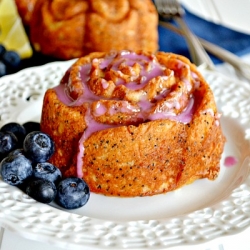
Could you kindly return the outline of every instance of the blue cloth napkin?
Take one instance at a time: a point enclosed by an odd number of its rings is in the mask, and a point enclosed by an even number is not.
[[[185,14],[184,18],[190,29],[198,36],[216,44],[230,51],[239,56],[246,55],[244,54],[250,53],[250,35],[245,34],[205,20],[191,13],[185,9]],[[180,35],[160,26],[159,27],[159,50],[167,52],[171,52],[183,55],[190,58],[187,45],[184,38]],[[222,62],[215,57],[211,55],[211,58],[216,65]]]

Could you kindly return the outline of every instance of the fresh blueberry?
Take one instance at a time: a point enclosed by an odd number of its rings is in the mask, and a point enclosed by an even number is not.
[[[7,68],[5,64],[3,63],[5,62],[0,61],[0,77],[5,76],[7,73]]]
[[[16,186],[23,184],[28,178],[32,176],[32,165],[31,161],[21,154],[17,154],[19,155],[12,155],[5,158],[1,161],[0,166],[0,172],[2,177],[4,181],[11,185]]]
[[[19,147],[20,145],[22,148],[23,141],[26,135],[26,129],[20,124],[15,122],[11,122],[9,123],[8,123],[3,126],[2,127],[0,131],[5,132],[12,132],[17,138],[19,143]]]
[[[21,148],[17,148],[19,149],[16,149],[12,151],[8,154],[8,157],[11,156],[23,155],[24,157],[24,150]]]
[[[23,143],[23,148],[26,155],[29,158],[34,162],[32,163],[40,163],[45,162],[51,157],[55,150],[54,142],[53,141],[50,136],[46,134],[39,131],[33,131],[26,136]]]
[[[55,183],[56,186],[61,180],[62,176],[62,175],[60,170],[52,164],[47,162],[43,162],[45,163],[37,163],[35,167],[33,167],[33,176],[37,178],[46,179],[50,181]]]
[[[6,49],[4,45],[2,44],[0,44],[0,59],[2,56],[6,51]]]
[[[18,67],[20,65],[21,59],[19,55],[19,54],[14,51],[8,50],[10,51],[6,51],[2,56],[2,60],[5,64],[8,67],[14,69]]]
[[[61,181],[58,186],[57,189],[58,191],[55,200],[56,203],[60,206],[67,209],[75,209],[83,206],[88,202],[90,195],[90,191],[88,186],[82,179],[73,177],[71,178],[67,178]]]
[[[40,123],[31,121],[29,121],[27,122],[21,125],[23,125],[23,126],[26,130],[26,132],[27,134],[34,131],[40,131]]]
[[[10,152],[15,149],[17,149],[18,145],[18,140],[16,136],[11,132],[1,132],[0,130],[0,155],[5,156]]]
[[[54,183],[48,180],[42,179],[33,179],[35,180],[31,180],[27,185],[26,189],[26,193],[31,197],[37,201],[44,203],[49,203],[54,200],[57,192],[56,187]]]

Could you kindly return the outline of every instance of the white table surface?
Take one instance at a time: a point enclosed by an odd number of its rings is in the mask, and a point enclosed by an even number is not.
[[[250,0],[195,0],[181,0],[188,9],[194,13],[204,18],[240,31],[250,34]],[[250,250],[250,228],[241,233],[227,237],[219,238],[204,244],[188,247],[179,247],[171,248],[171,250],[186,250],[190,249],[195,250]],[[6,228],[0,232],[0,250],[28,250],[30,249],[35,250],[57,250],[61,249],[50,244],[26,239]],[[216,67],[217,70],[229,76],[237,78],[231,67],[226,64],[222,64]],[[250,63],[250,55],[246,55],[242,59]],[[84,246],[83,249],[88,250]]]

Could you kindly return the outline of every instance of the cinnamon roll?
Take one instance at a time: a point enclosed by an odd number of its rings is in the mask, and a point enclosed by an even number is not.
[[[120,50],[124,49],[135,50],[141,49],[146,51],[155,52],[158,48],[158,32],[157,28],[158,22],[158,16],[155,7],[151,0],[97,0],[93,1],[89,0],[37,0],[31,19],[30,26],[30,36],[35,49],[47,55],[62,59],[78,58],[91,52],[107,52],[111,50]]]
[[[59,85],[52,89],[47,90],[44,98],[41,122],[42,131],[49,134],[54,140],[56,145],[56,153],[51,157],[51,162],[60,168],[64,176],[77,176],[83,178],[88,184],[92,192],[108,195],[129,197],[134,196],[142,196],[158,194],[174,190],[201,178],[216,179],[220,169],[220,160],[225,141],[220,124],[220,118],[211,89],[197,69],[188,59],[182,56],[170,53],[159,52],[155,54],[146,52],[122,50],[108,53],[101,52],[90,54],[77,60],[68,70],[63,77]]]

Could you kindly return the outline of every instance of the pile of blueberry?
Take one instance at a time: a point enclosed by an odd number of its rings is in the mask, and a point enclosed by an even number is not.
[[[14,51],[10,50],[8,51],[1,43],[0,45],[0,77],[10,73],[14,73],[18,68],[20,64],[21,60],[19,54]]]
[[[13,123],[8,123],[1,127],[0,132],[0,174],[3,180],[10,185],[16,186],[36,200],[43,203],[49,203],[54,201],[60,206],[67,209],[75,209],[81,207],[86,204],[89,199],[90,193],[88,185],[81,179],[75,177],[62,179],[61,171],[55,166],[48,162],[49,158],[53,155],[55,148],[54,143],[50,136],[40,131],[40,123],[28,122],[22,125],[18,123],[12,122]]]

